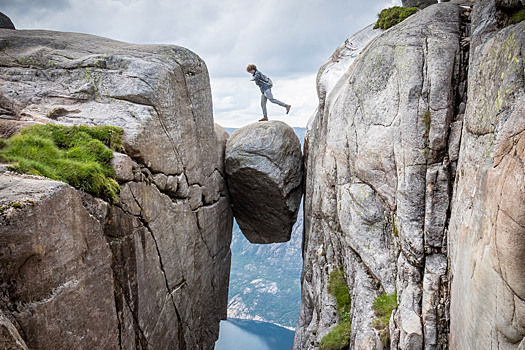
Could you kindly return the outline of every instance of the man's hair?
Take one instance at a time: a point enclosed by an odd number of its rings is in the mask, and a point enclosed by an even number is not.
[[[256,71],[257,69],[256,65],[252,64],[249,64],[246,69],[248,73],[249,72],[252,70]]]

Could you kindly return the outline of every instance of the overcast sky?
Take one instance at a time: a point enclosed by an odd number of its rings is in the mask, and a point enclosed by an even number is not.
[[[354,33],[375,21],[382,8],[400,5],[401,0],[267,0],[261,1],[239,0],[73,0],[0,0],[0,10],[11,18],[17,29],[44,29],[87,33],[133,43],[150,43],[175,44],[189,48],[205,60],[210,74],[214,105],[214,117],[216,122],[226,127],[239,127],[257,120],[262,116],[259,89],[254,85],[245,69],[250,62],[256,64],[260,71],[271,77],[274,83],[273,96],[293,106],[287,117],[283,108],[268,103],[269,118],[282,120],[293,126],[305,126],[317,105],[315,78],[318,70],[328,59],[338,46]]]

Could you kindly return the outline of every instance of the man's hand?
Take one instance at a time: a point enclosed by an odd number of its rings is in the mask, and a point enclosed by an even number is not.
[[[253,78],[249,81],[254,81],[256,79]]]

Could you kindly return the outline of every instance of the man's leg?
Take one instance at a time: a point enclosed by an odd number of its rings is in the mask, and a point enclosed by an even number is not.
[[[289,111],[291,106],[281,101],[274,98],[272,93],[271,90],[272,89],[269,89],[265,91],[263,95],[273,103],[286,108],[286,113],[288,114]]]
[[[272,93],[271,90],[272,89],[269,89],[265,91],[263,95],[272,102],[272,103],[277,104],[283,107],[287,106],[286,105],[286,104],[274,98]]]
[[[258,121],[264,121],[268,120],[267,117],[267,110],[266,106],[267,102],[267,98],[263,93],[261,96],[261,105],[263,114],[263,118]]]

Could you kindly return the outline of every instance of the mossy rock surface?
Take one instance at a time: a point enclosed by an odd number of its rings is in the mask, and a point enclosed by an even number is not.
[[[390,344],[390,339],[389,324],[391,315],[394,309],[398,308],[397,297],[397,293],[392,294],[388,295],[385,293],[375,299],[373,306],[376,317],[373,322],[373,326],[378,332],[382,343],[387,346]]]
[[[0,158],[3,162],[12,163],[10,170],[24,174],[38,175],[65,182],[76,188],[105,199],[115,202],[120,189],[118,183],[114,180],[115,172],[110,163],[113,156],[112,150],[122,150],[121,136],[123,129],[111,126],[67,126],[48,124],[31,126],[22,130],[20,135],[16,135],[1,143]]]
[[[525,8],[522,8],[510,16],[509,20],[509,24],[516,24],[521,22],[525,20]]]
[[[351,312],[351,301],[347,284],[344,277],[344,272],[342,268],[334,270],[330,273],[330,277],[327,289],[330,294],[336,298],[337,304],[337,309],[339,317],[339,324],[321,340],[319,348],[321,350],[344,350],[349,348],[351,325],[350,310]]]

